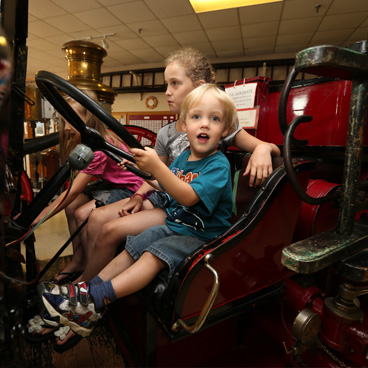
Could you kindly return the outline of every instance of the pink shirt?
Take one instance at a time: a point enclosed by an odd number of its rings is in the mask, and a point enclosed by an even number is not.
[[[143,183],[143,179],[128,171],[123,170],[119,167],[115,161],[110,158],[104,153],[100,151],[94,151],[94,158],[90,164],[86,169],[80,172],[88,174],[94,176],[108,183],[117,188],[121,187],[125,187],[135,192]],[[117,146],[128,153],[129,151],[126,146],[121,143]]]

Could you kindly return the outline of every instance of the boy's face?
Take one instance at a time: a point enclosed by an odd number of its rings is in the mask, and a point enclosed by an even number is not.
[[[224,104],[217,98],[206,92],[200,100],[189,109],[182,127],[187,133],[190,144],[191,152],[190,160],[199,160],[217,151],[217,145],[221,138],[227,135],[228,131],[225,127],[225,119]]]
[[[192,81],[186,74],[184,68],[174,61],[169,64],[166,68],[164,73],[165,77],[165,81],[167,84],[166,95],[170,111],[174,113],[179,113],[183,101],[187,94],[192,91],[195,87]]]

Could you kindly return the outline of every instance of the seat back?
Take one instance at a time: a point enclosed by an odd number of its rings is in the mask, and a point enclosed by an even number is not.
[[[232,217],[230,221],[233,224],[245,213],[247,208],[257,192],[261,187],[257,186],[250,187],[249,183],[250,177],[249,173],[245,176],[243,175],[249,162],[251,155],[249,154],[244,156],[242,168],[234,173],[233,182],[233,213]],[[280,157],[273,157],[272,162],[273,170],[279,167],[283,164],[283,159]]]

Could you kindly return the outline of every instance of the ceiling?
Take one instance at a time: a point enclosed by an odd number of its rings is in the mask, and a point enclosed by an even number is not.
[[[190,46],[202,51],[213,63],[272,59],[294,57],[296,52],[311,46],[325,44],[345,46],[368,37],[368,0],[285,0],[281,2],[205,13],[195,14],[188,0],[29,0],[28,49],[28,60],[27,79],[32,80],[38,70],[46,70],[65,78],[67,77],[67,63],[62,47],[65,42],[76,39],[87,39],[92,36],[91,41],[101,45],[102,37],[94,37],[112,33],[107,39],[109,47],[101,69],[102,73],[106,72],[158,67],[163,66],[163,60],[168,53],[181,47]]]

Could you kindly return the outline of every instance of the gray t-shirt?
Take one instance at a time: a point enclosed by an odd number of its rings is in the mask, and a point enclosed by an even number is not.
[[[189,148],[189,143],[187,138],[187,134],[183,132],[178,132],[176,128],[176,121],[166,125],[159,130],[156,141],[155,145],[155,149],[158,155],[163,156],[168,156],[169,160],[168,165],[172,162],[184,151]],[[232,145],[234,140],[235,135],[243,128],[240,125],[235,132],[228,136],[219,143],[223,149],[223,146],[228,147]]]

